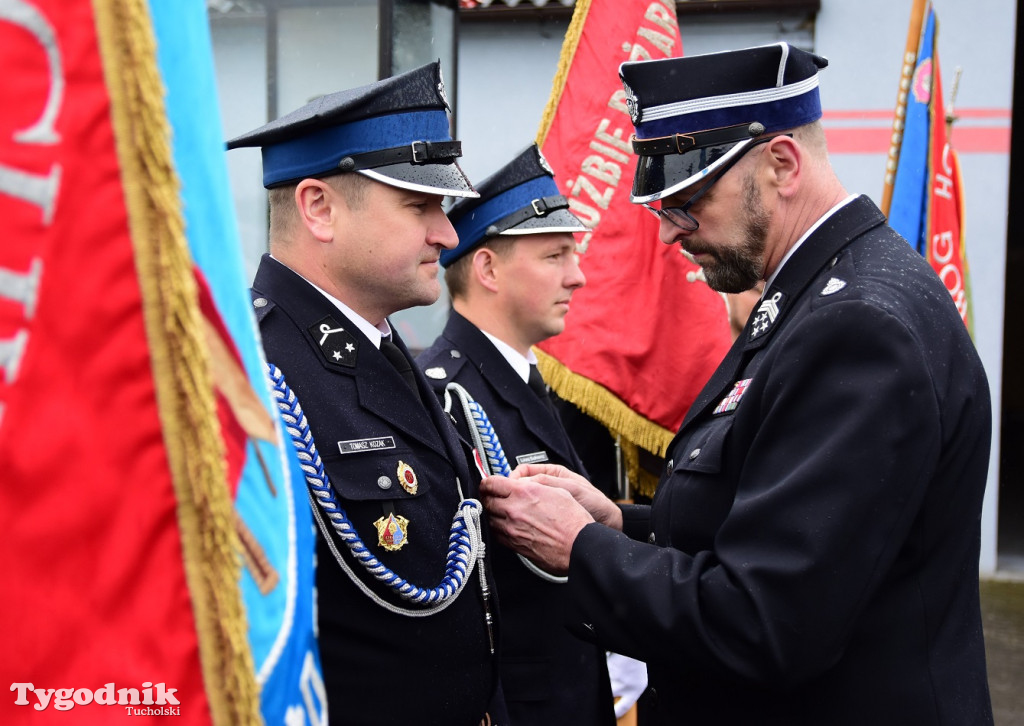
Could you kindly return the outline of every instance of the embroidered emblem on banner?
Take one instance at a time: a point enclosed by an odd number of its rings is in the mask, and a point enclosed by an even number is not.
[[[415,495],[418,489],[418,479],[415,473],[411,467],[402,461],[398,461],[397,476],[401,487],[410,494]]]
[[[845,281],[835,277],[832,277],[821,291],[819,296],[828,296],[836,293],[843,289],[847,284]]]
[[[549,461],[546,451],[541,451],[520,455],[516,457],[517,464],[524,464],[539,463]]]
[[[353,368],[356,363],[356,355],[358,344],[355,338],[330,316],[326,316],[307,329],[322,352],[329,364]]]
[[[409,519],[393,513],[374,521],[374,525],[378,532],[378,542],[380,546],[389,551],[396,551],[402,548],[407,542]]]
[[[752,324],[749,340],[754,340],[768,331],[779,316],[780,310],[785,298],[783,292],[776,292],[772,297],[762,301],[755,314]]]
[[[713,412],[714,415],[730,412],[737,408],[751,380],[750,378],[736,381],[730,392],[716,407]]]

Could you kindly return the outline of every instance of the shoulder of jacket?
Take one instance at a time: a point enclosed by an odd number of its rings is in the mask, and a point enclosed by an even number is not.
[[[444,345],[433,345],[418,356],[416,362],[433,387],[438,390],[443,390],[448,383],[456,379],[460,372],[467,362],[466,356],[458,349],[444,341]]]
[[[255,289],[250,289],[250,294],[255,316],[258,323],[263,321],[263,320],[275,306],[274,302]]]

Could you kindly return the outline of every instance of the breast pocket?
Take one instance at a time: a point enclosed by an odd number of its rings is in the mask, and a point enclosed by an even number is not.
[[[677,446],[674,455],[674,471],[716,474],[723,471],[726,442],[731,430],[732,417],[722,417],[713,419],[695,431],[683,446]]]
[[[733,470],[728,444],[731,431],[732,417],[712,419],[699,428],[689,438],[673,447],[668,478],[662,485],[667,489],[657,512],[652,512],[652,522],[656,524],[657,541],[689,552],[712,548],[715,534],[731,507],[735,490],[735,483],[729,473]]]
[[[323,456],[324,468],[337,494],[343,499],[354,502],[385,500],[412,500],[424,497],[429,489],[429,483],[424,466],[413,450],[398,443],[389,449],[354,451]]]

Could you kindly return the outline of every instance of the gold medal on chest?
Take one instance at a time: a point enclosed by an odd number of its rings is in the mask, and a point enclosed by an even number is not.
[[[373,523],[378,532],[378,544],[386,550],[391,551],[400,550],[407,542],[409,519],[392,513],[386,517],[382,517]]]
[[[416,495],[418,488],[418,479],[412,468],[407,464],[400,460],[397,469],[397,477],[402,488],[411,495]]]

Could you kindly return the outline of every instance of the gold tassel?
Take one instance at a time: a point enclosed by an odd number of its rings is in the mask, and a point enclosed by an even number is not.
[[[218,421],[208,353],[204,345],[202,315],[180,207],[179,184],[172,161],[169,127],[163,103],[164,90],[156,62],[155,44],[146,0],[93,0],[101,55],[107,85],[133,245],[162,426],[177,502],[186,577],[194,610],[204,682],[214,725],[261,723],[258,687],[248,643],[240,589],[239,547],[227,483],[225,453]]]
[[[603,424],[614,438],[620,438],[627,467],[627,476],[632,487],[644,496],[652,496],[658,481],[651,475],[645,473],[639,464],[639,453],[628,445],[641,447],[657,456],[664,456],[673,437],[673,432],[647,419],[634,411],[611,391],[597,383],[572,371],[558,360],[538,348],[533,348],[538,360],[538,367],[546,382],[559,397],[574,404],[591,417]]]
[[[563,93],[567,78],[582,32],[585,21],[590,8],[591,0],[576,0],[573,15],[565,36],[561,50],[558,68],[552,83],[552,90],[542,115],[541,122],[536,139],[537,146],[542,148],[546,138]]]

